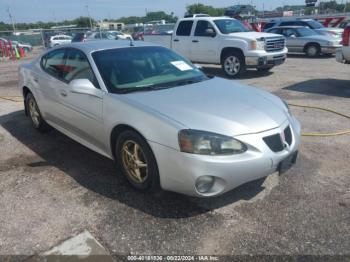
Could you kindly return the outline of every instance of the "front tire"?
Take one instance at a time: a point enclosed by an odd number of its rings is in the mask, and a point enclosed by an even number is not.
[[[232,78],[236,78],[240,76],[245,70],[246,68],[244,56],[239,52],[235,51],[233,51],[228,53],[223,57],[221,65],[224,72],[227,77]]]
[[[305,52],[307,56],[312,58],[317,57],[319,56],[321,51],[319,46],[315,44],[311,44],[309,45],[305,48]]]
[[[27,112],[31,120],[33,127],[37,130],[41,132],[45,132],[49,130],[49,126],[48,125],[43,118],[40,112],[39,108],[35,99],[32,93],[28,93],[25,99],[26,107]]]
[[[127,130],[120,134],[117,140],[116,149],[115,155],[116,155],[118,165],[129,182],[133,187],[141,191],[155,192],[159,192],[160,190],[159,174],[157,164],[153,153],[150,147],[146,141],[136,132],[131,130]]]

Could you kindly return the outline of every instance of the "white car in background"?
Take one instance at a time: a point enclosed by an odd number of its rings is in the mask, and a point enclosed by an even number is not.
[[[72,37],[67,35],[57,35],[50,37],[49,46],[49,47],[53,48],[52,47],[64,44],[68,44],[72,42]]]
[[[124,32],[116,31],[108,31],[108,33],[116,37],[115,38],[117,41],[118,39],[125,40],[131,40],[132,38],[132,36],[128,34],[122,33]]]

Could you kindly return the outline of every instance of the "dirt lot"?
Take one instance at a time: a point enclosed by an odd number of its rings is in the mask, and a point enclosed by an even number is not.
[[[44,251],[87,228],[112,254],[306,254],[320,255],[350,254],[350,135],[324,138],[320,137],[303,137],[299,161],[294,168],[281,176],[275,174],[267,178],[244,185],[225,195],[214,199],[197,199],[170,193],[157,197],[139,193],[131,189],[115,167],[113,162],[89,150],[56,131],[42,135],[34,131],[24,114],[22,103],[0,99],[0,255],[18,254],[30,255]],[[268,90],[292,103],[327,107],[350,115],[350,66],[339,64],[332,58],[307,59],[302,56],[290,56],[286,63],[266,74],[250,71],[240,81]],[[350,129],[350,121],[327,113],[307,109],[291,108],[301,122],[304,132],[326,132]],[[0,96],[20,96],[17,86],[17,69],[19,64],[27,61],[0,62]],[[209,74],[221,75],[219,67],[205,67]]]

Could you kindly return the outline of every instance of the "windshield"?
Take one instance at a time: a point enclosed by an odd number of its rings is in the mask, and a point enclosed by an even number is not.
[[[324,26],[320,23],[316,21],[312,20],[311,20],[307,22],[313,29],[317,29],[324,28]]]
[[[241,32],[249,32],[249,31],[240,21],[232,19],[221,19],[217,20],[214,20],[214,22],[222,34],[227,34]]]
[[[297,32],[300,37],[305,37],[314,35],[318,35],[318,33],[312,29],[306,28],[299,28],[298,27]]]
[[[202,81],[208,78],[189,61],[168,49],[161,47],[130,47],[126,48],[122,48],[98,51],[94,52],[92,55],[106,86],[111,93],[121,93],[137,91],[152,90],[177,86]]]

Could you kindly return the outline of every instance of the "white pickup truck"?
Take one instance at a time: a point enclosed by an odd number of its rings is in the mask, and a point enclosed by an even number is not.
[[[350,64],[350,24],[348,24],[344,30],[342,38],[342,44],[343,44],[342,48],[337,51],[336,56],[336,60],[341,63],[343,63]]]
[[[193,17],[179,20],[176,24],[172,35],[145,35],[143,40],[153,43],[165,46],[175,51],[194,62],[212,64],[221,64],[223,70],[227,76],[233,78],[237,77],[244,72],[246,68],[256,68],[261,71],[266,71],[277,65],[284,63],[288,51],[285,44],[285,38],[280,35],[268,33],[250,32],[240,21],[226,17]]]

